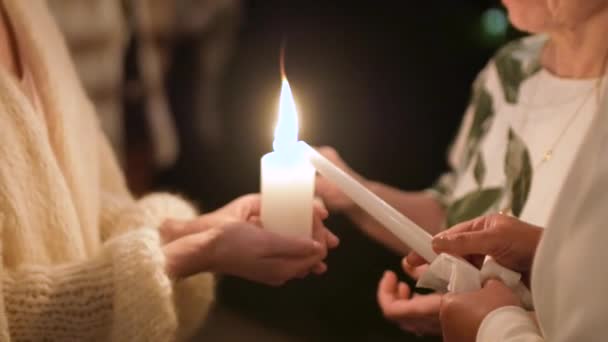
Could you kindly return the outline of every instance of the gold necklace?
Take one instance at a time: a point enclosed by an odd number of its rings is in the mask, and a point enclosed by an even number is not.
[[[595,86],[586,94],[584,98],[574,112],[570,117],[554,141],[549,147],[543,154],[541,160],[534,166],[534,171],[538,170],[542,165],[549,161],[553,158],[554,152],[557,146],[561,141],[563,137],[577,117],[582,108],[584,107],[597,89],[599,84],[596,82]],[[529,113],[527,111],[526,116],[526,122],[528,117]]]
[[[578,116],[578,115],[581,110],[592,96],[591,95],[598,90],[600,82],[596,82],[596,83],[586,95],[574,112],[568,119],[566,123],[554,141],[549,147],[543,154],[541,160],[534,166],[533,171],[534,172],[538,171],[544,164],[552,160],[556,148],[559,143],[572,124]],[[511,215],[511,204],[509,203],[499,211],[499,214]],[[528,118],[529,114],[529,110],[526,110],[524,118],[524,122],[522,124],[522,133],[527,125]],[[538,87],[538,83],[533,94],[533,98],[535,98]]]

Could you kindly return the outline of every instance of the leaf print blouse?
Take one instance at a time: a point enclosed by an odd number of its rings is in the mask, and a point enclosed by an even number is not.
[[[526,221],[544,227],[550,216],[564,181],[598,107],[596,94],[598,79],[576,80],[556,77],[539,65],[540,53],[546,40],[545,36],[530,36],[510,43],[501,49],[478,76],[473,86],[471,101],[449,155],[451,170],[442,176],[430,190],[445,207],[447,214],[445,227],[492,212],[505,211]]]

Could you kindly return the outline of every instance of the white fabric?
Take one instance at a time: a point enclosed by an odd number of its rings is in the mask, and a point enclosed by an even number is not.
[[[605,341],[608,334],[606,319],[608,312],[604,298],[608,290],[608,274],[605,270],[605,262],[608,252],[605,245],[608,240],[608,230],[605,226],[608,215],[608,159],[605,154],[608,149],[608,91],[604,90],[601,107],[590,126],[590,130],[585,134],[577,156],[568,158],[574,162],[561,164],[553,169],[563,175],[563,184],[555,199],[545,198],[553,203],[549,208],[534,208],[547,217],[535,217],[538,222],[546,222],[547,231],[544,235],[536,255],[532,276],[532,292],[540,328],[535,332],[530,328],[533,321],[531,317],[526,319],[521,311],[505,308],[497,310],[485,318],[478,332],[478,341],[508,342],[523,341],[548,341],[555,342],[578,341]],[[570,94],[556,92],[553,99],[563,99]],[[549,190],[541,191],[533,183],[538,195]],[[526,209],[529,218],[532,211]],[[542,184],[548,181],[540,179]]]
[[[493,342],[506,340],[511,341],[524,341],[528,342],[539,341],[543,341],[537,326],[531,317],[530,313],[519,307],[515,306],[508,306],[495,310],[489,314],[482,324],[478,332],[476,340],[479,342]]]
[[[486,70],[486,86],[492,95],[495,112],[489,131],[482,141],[480,147],[485,161],[486,171],[483,188],[496,187],[504,187],[504,164],[508,130],[512,128],[521,138],[529,149],[533,170],[533,178],[529,196],[520,218],[525,221],[542,227],[546,226],[562,185],[589,127],[597,108],[596,96],[590,96],[598,80],[570,80],[558,78],[543,70],[523,82],[520,89],[520,99],[516,105],[507,103],[504,99],[499,79],[494,64],[490,64]],[[459,178],[452,197],[459,198],[478,188],[473,172],[474,162]],[[552,159],[538,167],[546,151],[552,147],[577,110],[584,103],[554,149]],[[458,156],[451,156],[458,160]]]
[[[478,269],[465,260],[443,253],[442,253],[431,263],[428,269],[419,279],[417,283],[417,287],[432,289],[439,292],[451,292],[456,293],[474,291],[479,290],[484,282],[491,278],[499,279],[513,290],[519,297],[525,308],[533,308],[531,295],[530,291],[520,281],[521,275],[500,265],[491,258],[487,257],[481,269]]]

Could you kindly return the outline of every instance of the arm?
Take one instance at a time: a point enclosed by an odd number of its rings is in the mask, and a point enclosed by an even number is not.
[[[141,229],[129,232],[109,241],[95,257],[79,262],[57,265],[23,265],[14,270],[2,267],[1,273],[3,306],[0,311],[8,326],[2,333],[8,342],[8,334],[15,340],[95,340],[101,339],[138,341],[171,340],[177,324],[172,302],[172,288],[164,270],[165,260],[156,231],[149,229]]]
[[[160,229],[167,219],[188,220],[194,219],[197,213],[194,207],[180,197],[168,194],[158,193],[148,195],[137,201],[133,197],[128,190],[125,180],[116,160],[109,143],[104,135],[99,131],[99,145],[101,202],[100,221],[101,239],[104,241],[144,226]],[[178,334],[179,339],[186,338],[193,334],[205,318],[213,302],[215,282],[213,274],[208,272],[195,275],[174,283],[173,288],[173,302],[177,309],[177,315],[180,327]],[[165,240],[163,232],[161,231],[161,240]]]
[[[466,112],[458,134],[451,147],[448,160],[451,170],[442,175],[431,189],[417,192],[403,191],[385,184],[368,180],[351,169],[335,150],[330,147],[321,147],[317,150],[333,163],[352,176],[392,206],[433,235],[441,230],[446,220],[446,209],[452,201],[452,193],[458,181],[459,170],[465,162],[466,149],[469,133],[473,124],[474,106],[470,105]],[[325,202],[329,209],[342,212],[367,234],[394,251],[403,255],[409,253],[409,248],[354,203],[332,184],[321,177],[317,177],[316,192]]]
[[[443,208],[433,196],[425,192],[414,192],[402,191],[396,188],[377,182],[369,182],[367,187],[392,206],[433,235],[439,232],[445,217],[445,213]],[[368,235],[396,252],[400,254],[405,255],[409,252],[409,248],[389,231],[387,230],[373,218],[359,207],[356,206],[344,213],[358,226],[358,227]]]
[[[445,216],[442,205],[431,192],[408,192],[377,182],[370,181],[358,174],[347,165],[333,148],[327,147],[322,147],[317,150],[336,165],[356,179],[381,198],[418,224],[433,234],[440,230]],[[329,209],[343,213],[365,233],[394,251],[404,255],[410,250],[401,241],[358,206],[330,182],[322,177],[317,177],[316,192],[323,200]]]

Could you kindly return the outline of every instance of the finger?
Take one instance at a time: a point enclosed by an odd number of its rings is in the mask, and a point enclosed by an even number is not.
[[[325,231],[326,238],[325,238],[327,245],[328,248],[332,249],[338,247],[340,243],[340,239],[332,232],[328,229],[327,228],[323,231]]]
[[[408,261],[405,257],[402,261],[402,267],[405,273],[406,273],[412,278],[417,280],[428,268],[428,264],[425,264],[421,266],[411,266]]]
[[[441,295],[437,294],[422,295],[416,294],[414,296],[408,299],[402,299],[396,300],[391,303],[385,309],[385,315],[393,319],[402,321],[407,320],[426,319],[435,317],[439,311],[441,300]]]
[[[249,194],[242,197],[244,204],[241,212],[242,218],[246,219],[251,216],[259,216],[261,212],[261,196],[258,194]]]
[[[488,278],[483,284],[483,288],[487,288],[492,289],[500,288],[501,289],[508,288],[500,279],[492,278]]]
[[[410,287],[406,284],[402,282],[399,282],[398,287],[398,297],[401,299],[409,299],[411,294],[411,292]]]
[[[398,282],[397,277],[395,273],[391,271],[386,271],[383,275],[379,283],[377,293],[377,299],[379,304],[383,311],[391,305],[394,301],[398,300],[397,293],[398,288],[397,287]]]
[[[456,234],[467,232],[483,230],[485,225],[486,216],[483,216],[459,223],[453,226],[448,229],[441,232],[434,236],[437,238],[443,237]]]
[[[317,271],[321,272],[320,275],[326,269],[325,266],[321,266],[322,260],[319,256],[313,256],[311,257],[302,258],[296,259],[283,259],[283,262],[288,269],[293,269],[297,274],[304,272],[308,274],[312,271],[314,272]]]
[[[320,262],[313,267],[312,272],[317,275],[320,275],[326,272],[327,271],[327,267],[326,263],[322,262]]]
[[[407,257],[403,259],[403,262],[408,262],[406,263],[410,266],[420,266],[428,263],[427,262],[427,261],[418,254],[415,252],[410,252],[407,256]]]
[[[505,243],[497,238],[496,234],[491,231],[483,230],[475,231],[457,233],[433,238],[432,243],[433,249],[438,253],[446,253],[458,256],[483,255],[492,255],[495,250]]]
[[[227,204],[218,210],[220,212],[226,212],[243,220],[247,220],[251,216],[255,215],[259,216],[261,203],[261,198],[259,194],[246,194],[248,195],[243,195]]]
[[[325,231],[325,227],[320,217],[316,216],[314,217],[313,217],[312,238],[316,241],[320,243],[325,246],[326,242]]]
[[[265,231],[267,233],[265,257],[285,257],[289,258],[314,257],[322,258],[325,253],[325,248],[320,243],[309,238],[298,238],[284,237],[274,233]]]
[[[320,147],[315,147],[315,148],[319,154],[330,160],[335,162],[336,161],[341,159],[338,152],[333,148],[329,146],[318,146]]]
[[[318,197],[315,197],[313,201],[313,206],[314,214],[324,220],[329,216],[329,213],[322,199]]]
[[[319,175],[317,175],[315,179],[315,195],[318,196],[323,199],[326,195],[329,190],[329,189],[333,189],[331,184],[328,180],[323,177]]]

